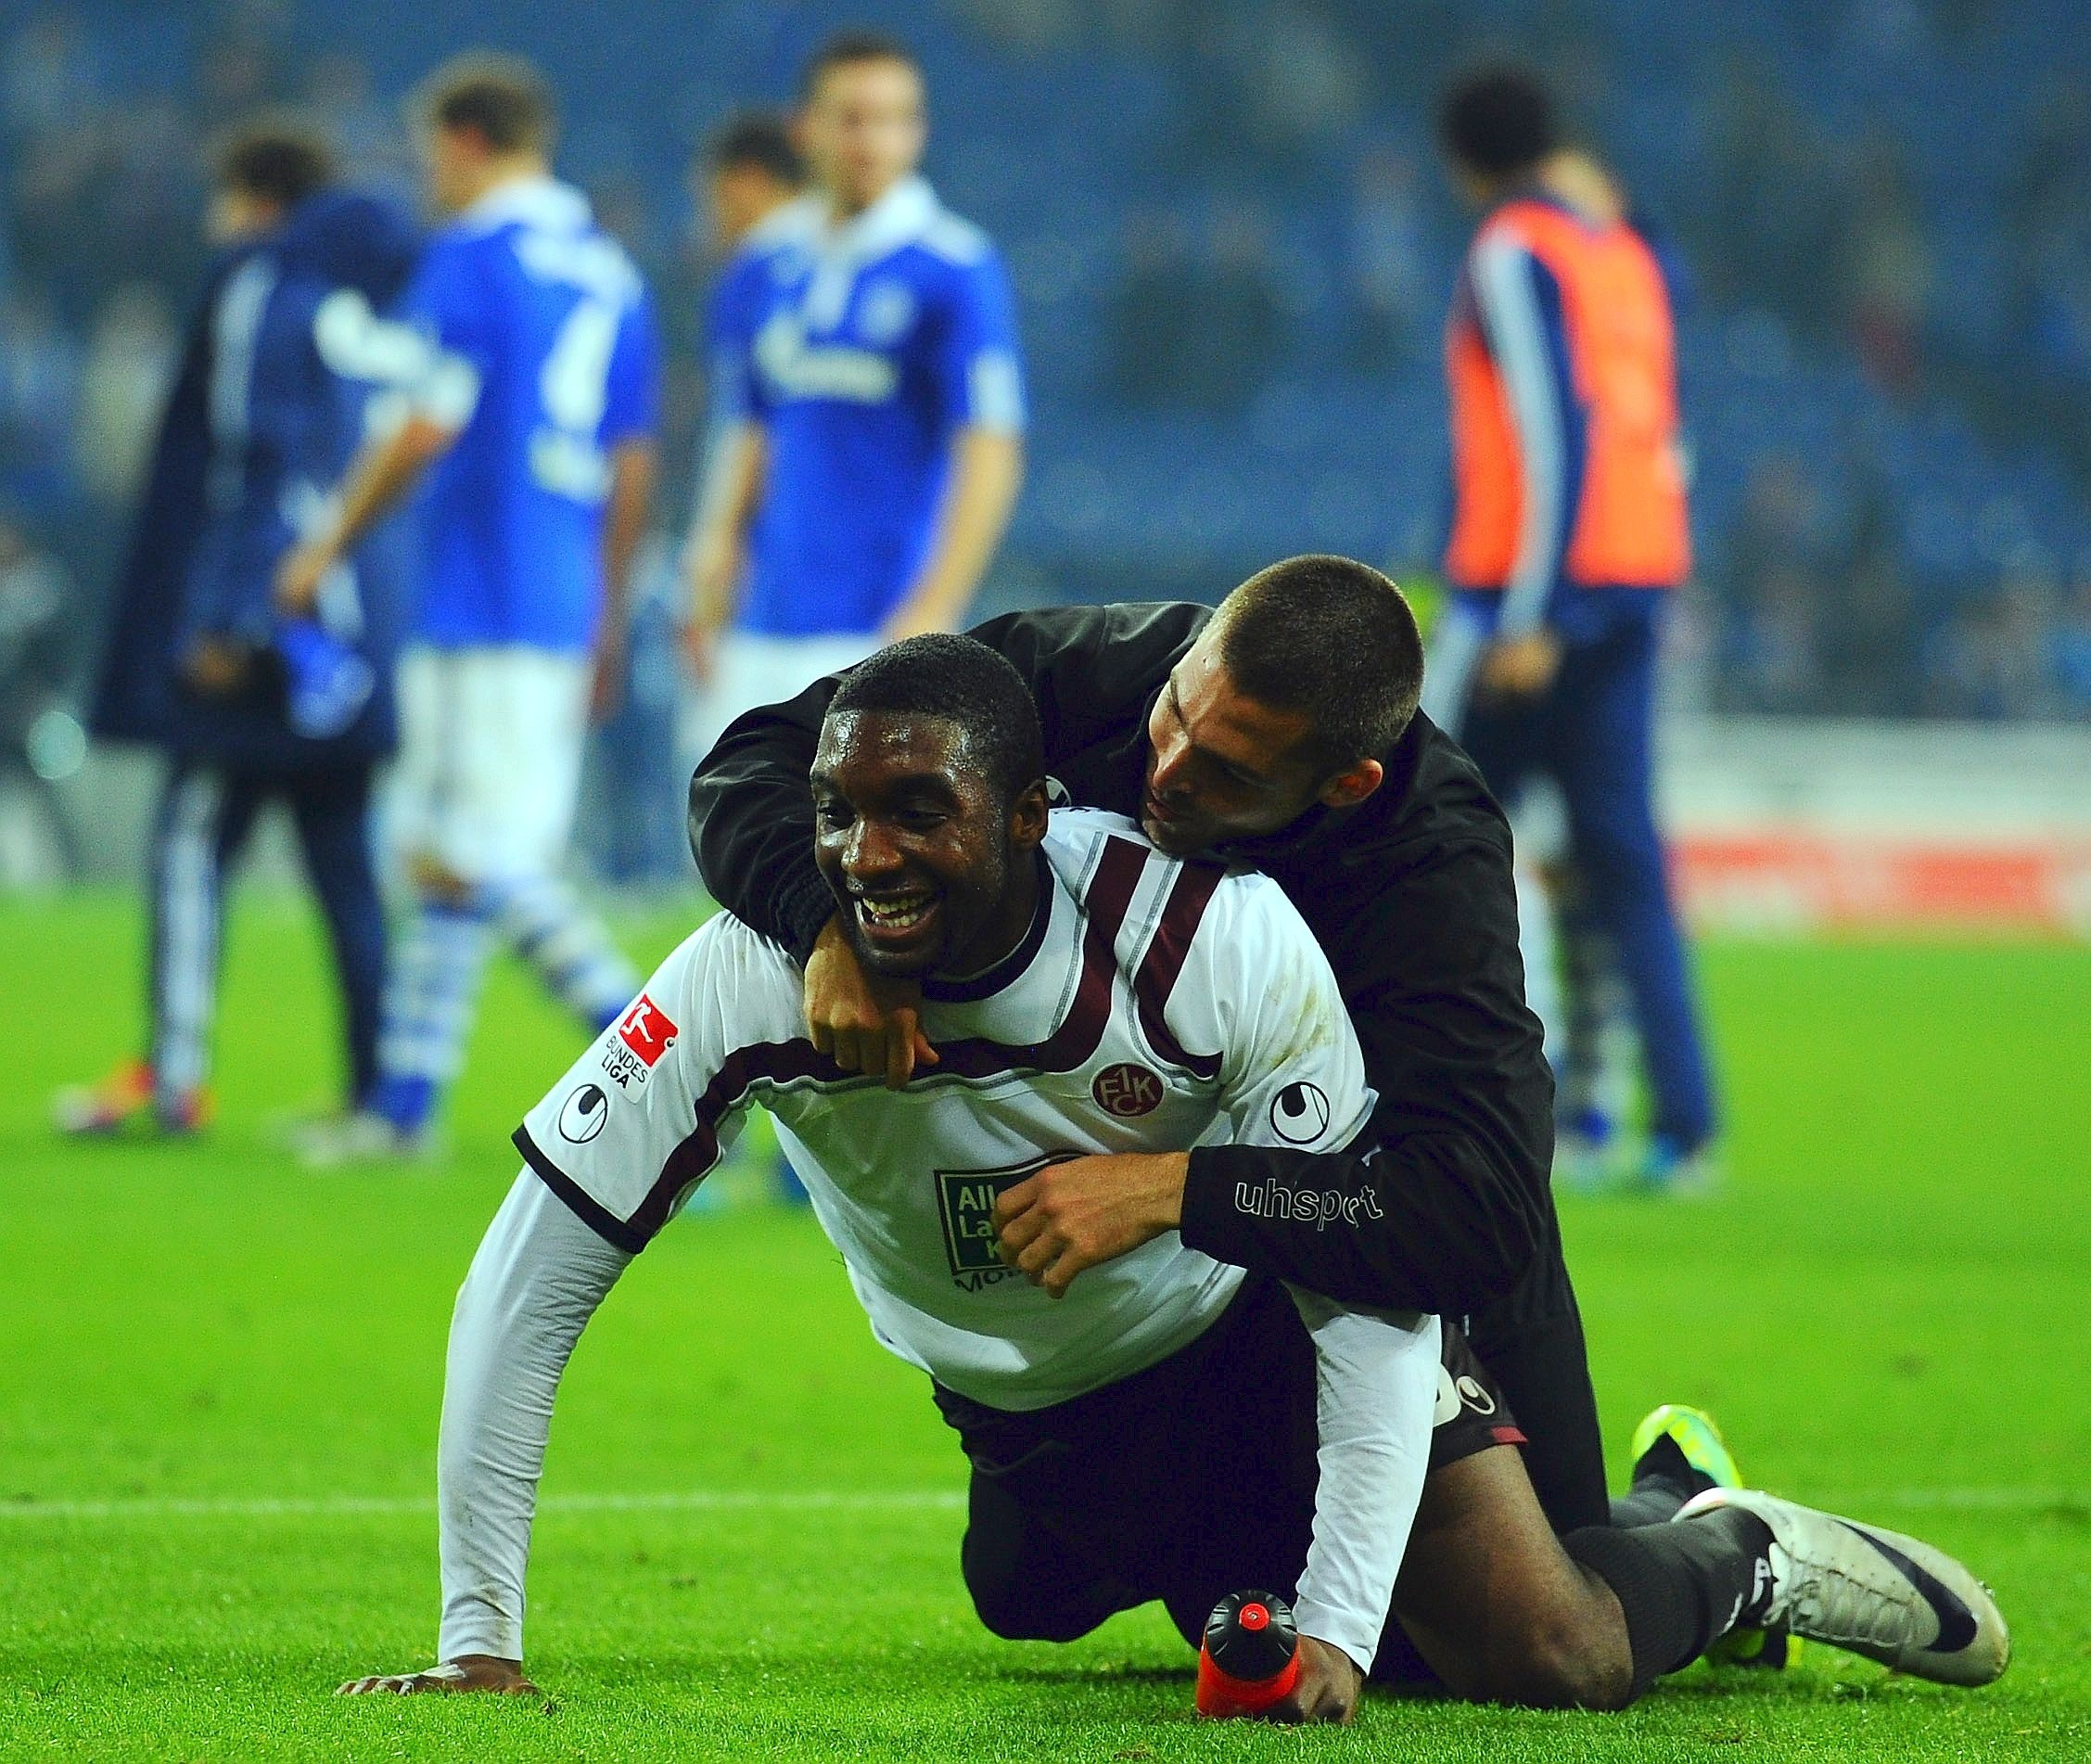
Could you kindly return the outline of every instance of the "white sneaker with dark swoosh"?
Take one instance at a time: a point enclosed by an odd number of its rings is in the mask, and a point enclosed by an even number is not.
[[[1760,1518],[1773,1534],[1771,1605],[1760,1620],[1768,1627],[1783,1624],[1795,1634],[1853,1652],[1917,1677],[1973,1687],[1996,1681],[2009,1663],[2008,1626],[1988,1590],[1961,1564],[1921,1540],[1842,1518],[1758,1491],[1717,1487],[1694,1497],[1677,1514],[1677,1522],[1720,1508],[1738,1508]]]

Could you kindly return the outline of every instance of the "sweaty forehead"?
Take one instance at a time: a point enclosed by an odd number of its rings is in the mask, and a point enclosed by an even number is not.
[[[848,709],[830,713],[823,723],[813,764],[813,775],[835,784],[861,788],[911,777],[941,777],[956,791],[977,768],[971,763],[970,742],[963,726],[948,718],[917,712]]]

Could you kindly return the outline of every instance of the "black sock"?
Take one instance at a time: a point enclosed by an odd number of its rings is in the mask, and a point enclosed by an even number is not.
[[[1762,1612],[1769,1596],[1769,1528],[1753,1515],[1728,1507],[1680,1522],[1633,1528],[1585,1528],[1562,1540],[1569,1556],[1601,1578],[1619,1598],[1626,1618],[1633,1671],[1632,1695],[1638,1698],[1656,1677],[1682,1668],[1736,1624]]]
[[[1612,1525],[1625,1528],[1668,1522],[1689,1500],[1715,1485],[1712,1479],[1689,1464],[1674,1439],[1661,1435],[1634,1465],[1630,1491],[1610,1502]]]

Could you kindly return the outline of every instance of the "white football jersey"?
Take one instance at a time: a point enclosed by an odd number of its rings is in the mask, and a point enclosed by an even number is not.
[[[1057,1302],[1000,1262],[991,1211],[998,1193],[1055,1159],[1088,1153],[1181,1150],[1219,1142],[1339,1150],[1363,1129],[1372,1106],[1358,1048],[1325,957],[1281,888],[1259,874],[1165,857],[1121,816],[1061,809],[1044,840],[1039,913],[1016,952],[973,981],[924,985],[924,1029],[940,1055],[897,1094],[815,1053],[803,1025],[803,973],[783,949],[721,914],[670,954],[633,1004],[531,1112],[516,1138],[529,1166],[606,1240],[641,1249],[719,1160],[751,1103],[766,1106],[883,1344],[962,1394],[1004,1410],[1039,1409],[1126,1377],[1194,1340],[1232,1297],[1243,1272],[1185,1247],[1174,1232],[1081,1275]]]

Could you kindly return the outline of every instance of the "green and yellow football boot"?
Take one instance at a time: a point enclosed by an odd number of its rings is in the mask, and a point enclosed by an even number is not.
[[[1630,1444],[1631,1460],[1638,1465],[1658,1440],[1668,1438],[1690,1466],[1716,1488],[1742,1488],[1739,1467],[1711,1415],[1684,1404],[1662,1404],[1643,1418],[1635,1430]],[[1713,1665],[1781,1670],[1797,1659],[1803,1643],[1784,1630],[1737,1629],[1717,1640],[1706,1650],[1705,1658]]]

